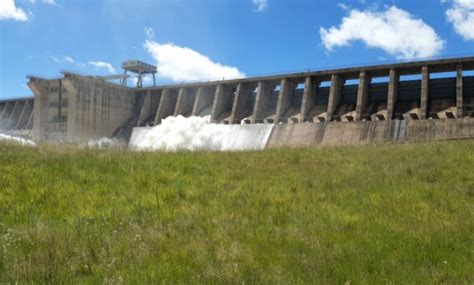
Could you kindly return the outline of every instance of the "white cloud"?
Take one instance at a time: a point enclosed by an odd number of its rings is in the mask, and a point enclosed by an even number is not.
[[[154,30],[150,27],[145,27],[144,30],[146,35],[148,39],[153,39],[155,34],[154,35]]]
[[[253,3],[256,7],[258,11],[262,11],[266,9],[268,6],[268,0],[253,0]]]
[[[337,6],[343,10],[349,10],[350,8],[350,6],[344,3],[338,3]]]
[[[115,74],[116,72],[115,68],[110,63],[101,61],[91,61],[87,62],[87,64],[76,60],[73,58],[69,56],[55,57],[57,56],[52,56],[50,57],[53,62],[62,64],[66,63],[67,64],[71,64],[79,68],[85,68],[88,66],[86,65],[92,66],[99,69],[103,69],[107,70],[110,74]]]
[[[116,72],[112,64],[106,62],[100,61],[89,61],[88,64],[93,66],[97,68],[102,68],[106,69],[109,73],[115,74]]]
[[[0,3],[0,20],[11,20],[22,21],[26,21],[29,19],[28,18],[24,10],[20,8],[16,7],[14,0],[1,0]]]
[[[370,10],[360,11],[355,9],[350,11],[349,15],[343,18],[339,28],[333,26],[328,29],[321,27],[320,30],[321,39],[326,49],[330,51],[336,47],[348,46],[352,41],[362,41],[369,47],[373,47],[382,49],[386,52],[400,59],[405,58],[429,57],[437,54],[444,48],[444,42],[436,33],[433,28],[426,24],[421,19],[417,19],[407,12],[394,6],[393,6],[382,12],[375,12]]]
[[[453,25],[455,31],[460,35],[466,40],[474,40],[474,0],[452,0],[452,6],[446,12],[446,17],[449,22]],[[447,0],[443,0],[443,4],[447,2]]]
[[[56,63],[62,63],[67,62],[73,64],[76,62],[74,59],[69,56],[58,57],[52,56],[51,59]]]
[[[56,1],[54,0],[30,0],[30,3],[35,4],[38,2],[44,3],[45,4],[53,5],[57,5]]]
[[[75,60],[68,56],[64,56],[66,57],[63,57],[64,61],[71,63],[75,63]]]
[[[235,67],[228,66],[213,62],[210,58],[195,51],[189,48],[177,46],[172,43],[161,44],[151,40],[147,40],[144,45],[145,48],[157,62],[159,76],[170,79],[174,81],[183,81],[210,80],[224,78],[238,78],[245,77],[245,74],[241,72]]]

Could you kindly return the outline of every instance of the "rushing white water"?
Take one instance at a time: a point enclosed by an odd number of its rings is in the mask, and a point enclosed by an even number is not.
[[[25,146],[36,146],[36,144],[34,141],[25,139],[24,138],[12,136],[0,133],[0,141],[6,141],[11,142]]]
[[[232,125],[210,124],[210,116],[202,117],[188,117],[178,116],[165,118],[161,124],[154,127],[142,128],[134,128],[129,144],[129,147],[133,150],[154,150],[169,151],[188,150],[192,151],[201,150],[223,151],[232,150],[239,150],[260,149],[264,148],[269,137],[273,125],[269,124],[261,125]]]
[[[92,140],[90,140],[86,143],[80,145],[81,148],[97,149],[108,148],[123,148],[126,146],[126,142],[122,140],[110,138],[103,137],[103,138]]]

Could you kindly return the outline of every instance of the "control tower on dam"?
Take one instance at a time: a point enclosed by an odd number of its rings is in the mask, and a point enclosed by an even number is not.
[[[135,133],[159,124],[168,116],[210,116],[210,122],[236,128],[258,130],[248,125],[264,125],[272,130],[264,145],[268,147],[325,144],[330,145],[381,142],[403,142],[474,137],[474,57],[465,57],[346,68],[227,80],[143,87],[141,77],[145,73],[156,74],[156,67],[137,61],[128,61],[122,65],[125,69],[124,74],[105,77],[86,76],[64,71],[59,79],[46,79],[36,76],[28,76],[28,84],[35,97],[22,103],[18,100],[0,101],[0,126],[7,132],[28,132],[34,140],[57,140],[71,142],[80,142],[103,137],[118,137],[129,138],[133,128]],[[140,74],[137,87],[130,87],[125,84],[128,77],[127,71]]]

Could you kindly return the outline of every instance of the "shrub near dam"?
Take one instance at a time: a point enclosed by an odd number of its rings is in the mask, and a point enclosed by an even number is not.
[[[431,143],[302,149],[283,149],[254,152],[188,152],[166,153],[132,152],[121,150],[83,150],[65,146],[23,147],[0,142],[0,283],[50,283],[67,284],[90,283],[275,283],[358,284],[362,283],[467,284],[474,282],[474,151],[474,140]]]

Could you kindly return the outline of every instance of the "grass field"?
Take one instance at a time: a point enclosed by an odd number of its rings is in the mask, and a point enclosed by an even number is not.
[[[287,150],[234,153],[138,153],[116,150],[81,150],[68,147],[45,146],[33,149],[0,143],[0,283],[57,283],[66,284],[89,283],[260,283],[373,284],[388,283],[435,284],[473,284],[474,278],[474,140],[437,143]]]

